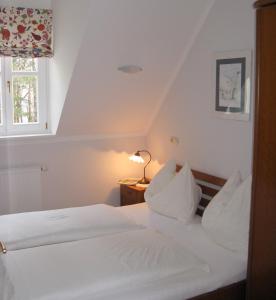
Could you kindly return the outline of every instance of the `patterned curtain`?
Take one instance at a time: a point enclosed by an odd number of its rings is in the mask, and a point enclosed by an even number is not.
[[[30,58],[37,57],[53,57],[52,17],[52,10],[44,9],[19,8],[11,7],[0,7],[0,56],[6,56]]]

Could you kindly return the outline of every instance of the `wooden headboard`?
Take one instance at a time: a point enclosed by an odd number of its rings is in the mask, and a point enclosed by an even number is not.
[[[195,178],[197,184],[201,187],[202,191],[202,197],[199,204],[196,214],[200,216],[202,216],[205,209],[212,199],[218,192],[226,182],[226,180],[222,178],[207,174],[199,171],[193,170],[192,171],[192,172]],[[176,171],[178,172],[181,170],[182,166],[178,165],[177,164]]]

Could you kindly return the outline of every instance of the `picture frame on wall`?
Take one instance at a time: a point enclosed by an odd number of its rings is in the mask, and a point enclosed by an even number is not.
[[[213,111],[215,116],[221,118],[245,121],[249,121],[250,117],[251,81],[251,51],[247,50],[243,51],[233,51],[216,53],[214,61],[215,89],[215,98]]]

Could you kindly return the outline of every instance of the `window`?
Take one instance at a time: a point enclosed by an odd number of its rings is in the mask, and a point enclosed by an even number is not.
[[[3,136],[26,134],[30,134],[47,133],[48,129],[47,120],[47,107],[46,103],[47,81],[46,58],[30,58],[8,57],[2,57],[0,63],[0,78],[1,82],[0,89],[0,134]]]

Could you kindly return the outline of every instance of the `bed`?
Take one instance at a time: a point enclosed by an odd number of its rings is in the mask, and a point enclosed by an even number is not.
[[[225,180],[199,172],[193,171],[195,177],[203,190],[202,198],[197,213],[198,215],[191,224],[187,225],[182,224],[178,221],[165,217],[150,211],[145,203],[137,205],[115,208],[128,219],[134,220],[140,227],[130,231],[126,230],[108,235],[51,245],[8,252],[0,257],[2,265],[2,290],[1,299],[8,300],[13,299],[35,300],[44,299],[155,299],[161,300],[172,299],[243,299],[244,295],[247,262],[245,257],[240,256],[215,244],[207,237],[200,224],[200,216],[211,199],[225,182]],[[91,267],[103,258],[99,257],[95,260],[91,260],[91,266],[83,259],[97,254],[86,249],[95,249],[101,244],[111,243],[109,247],[98,248],[98,252],[102,252],[106,248],[114,249],[112,242],[116,244],[118,258],[134,255],[138,245],[133,241],[143,241],[143,236],[148,235],[149,244],[145,248],[153,245],[149,242],[156,239],[158,244],[158,232],[168,239],[168,244],[175,245],[169,250],[165,248],[161,251],[177,251],[178,247],[183,247],[188,254],[181,260],[194,261],[195,264],[188,269],[182,268],[164,274],[158,269],[165,261],[160,260],[161,264],[153,267],[151,277],[145,271],[142,267],[137,271],[137,276],[131,277],[133,272],[117,280],[116,286],[112,286],[116,276],[116,268],[122,267],[115,264],[112,268],[115,273],[111,272],[108,267],[99,284],[92,289],[86,277],[82,278],[84,272],[88,278],[92,276],[89,270],[93,271],[93,277],[97,278],[97,272]],[[50,261],[60,260],[63,252],[69,255],[63,264],[66,274],[54,265],[51,270]],[[120,248],[123,242],[118,245],[116,241],[122,241],[134,238],[132,242],[133,248],[125,253],[125,248]],[[54,283],[48,282],[52,271],[60,279],[55,291],[51,290]],[[76,263],[72,269],[68,265],[68,260]],[[47,269],[42,261],[50,258]],[[105,253],[106,257],[114,256],[112,251]],[[69,295],[64,292],[69,285],[71,289]],[[134,260],[144,262],[143,255]],[[36,264],[29,263],[36,257],[38,259]],[[41,274],[41,276],[30,276],[25,274]],[[78,291],[85,291],[81,296]],[[106,275],[115,277],[108,279]],[[101,284],[106,281],[107,286]],[[17,291],[17,298],[13,297]],[[158,250],[153,248],[153,252]]]

